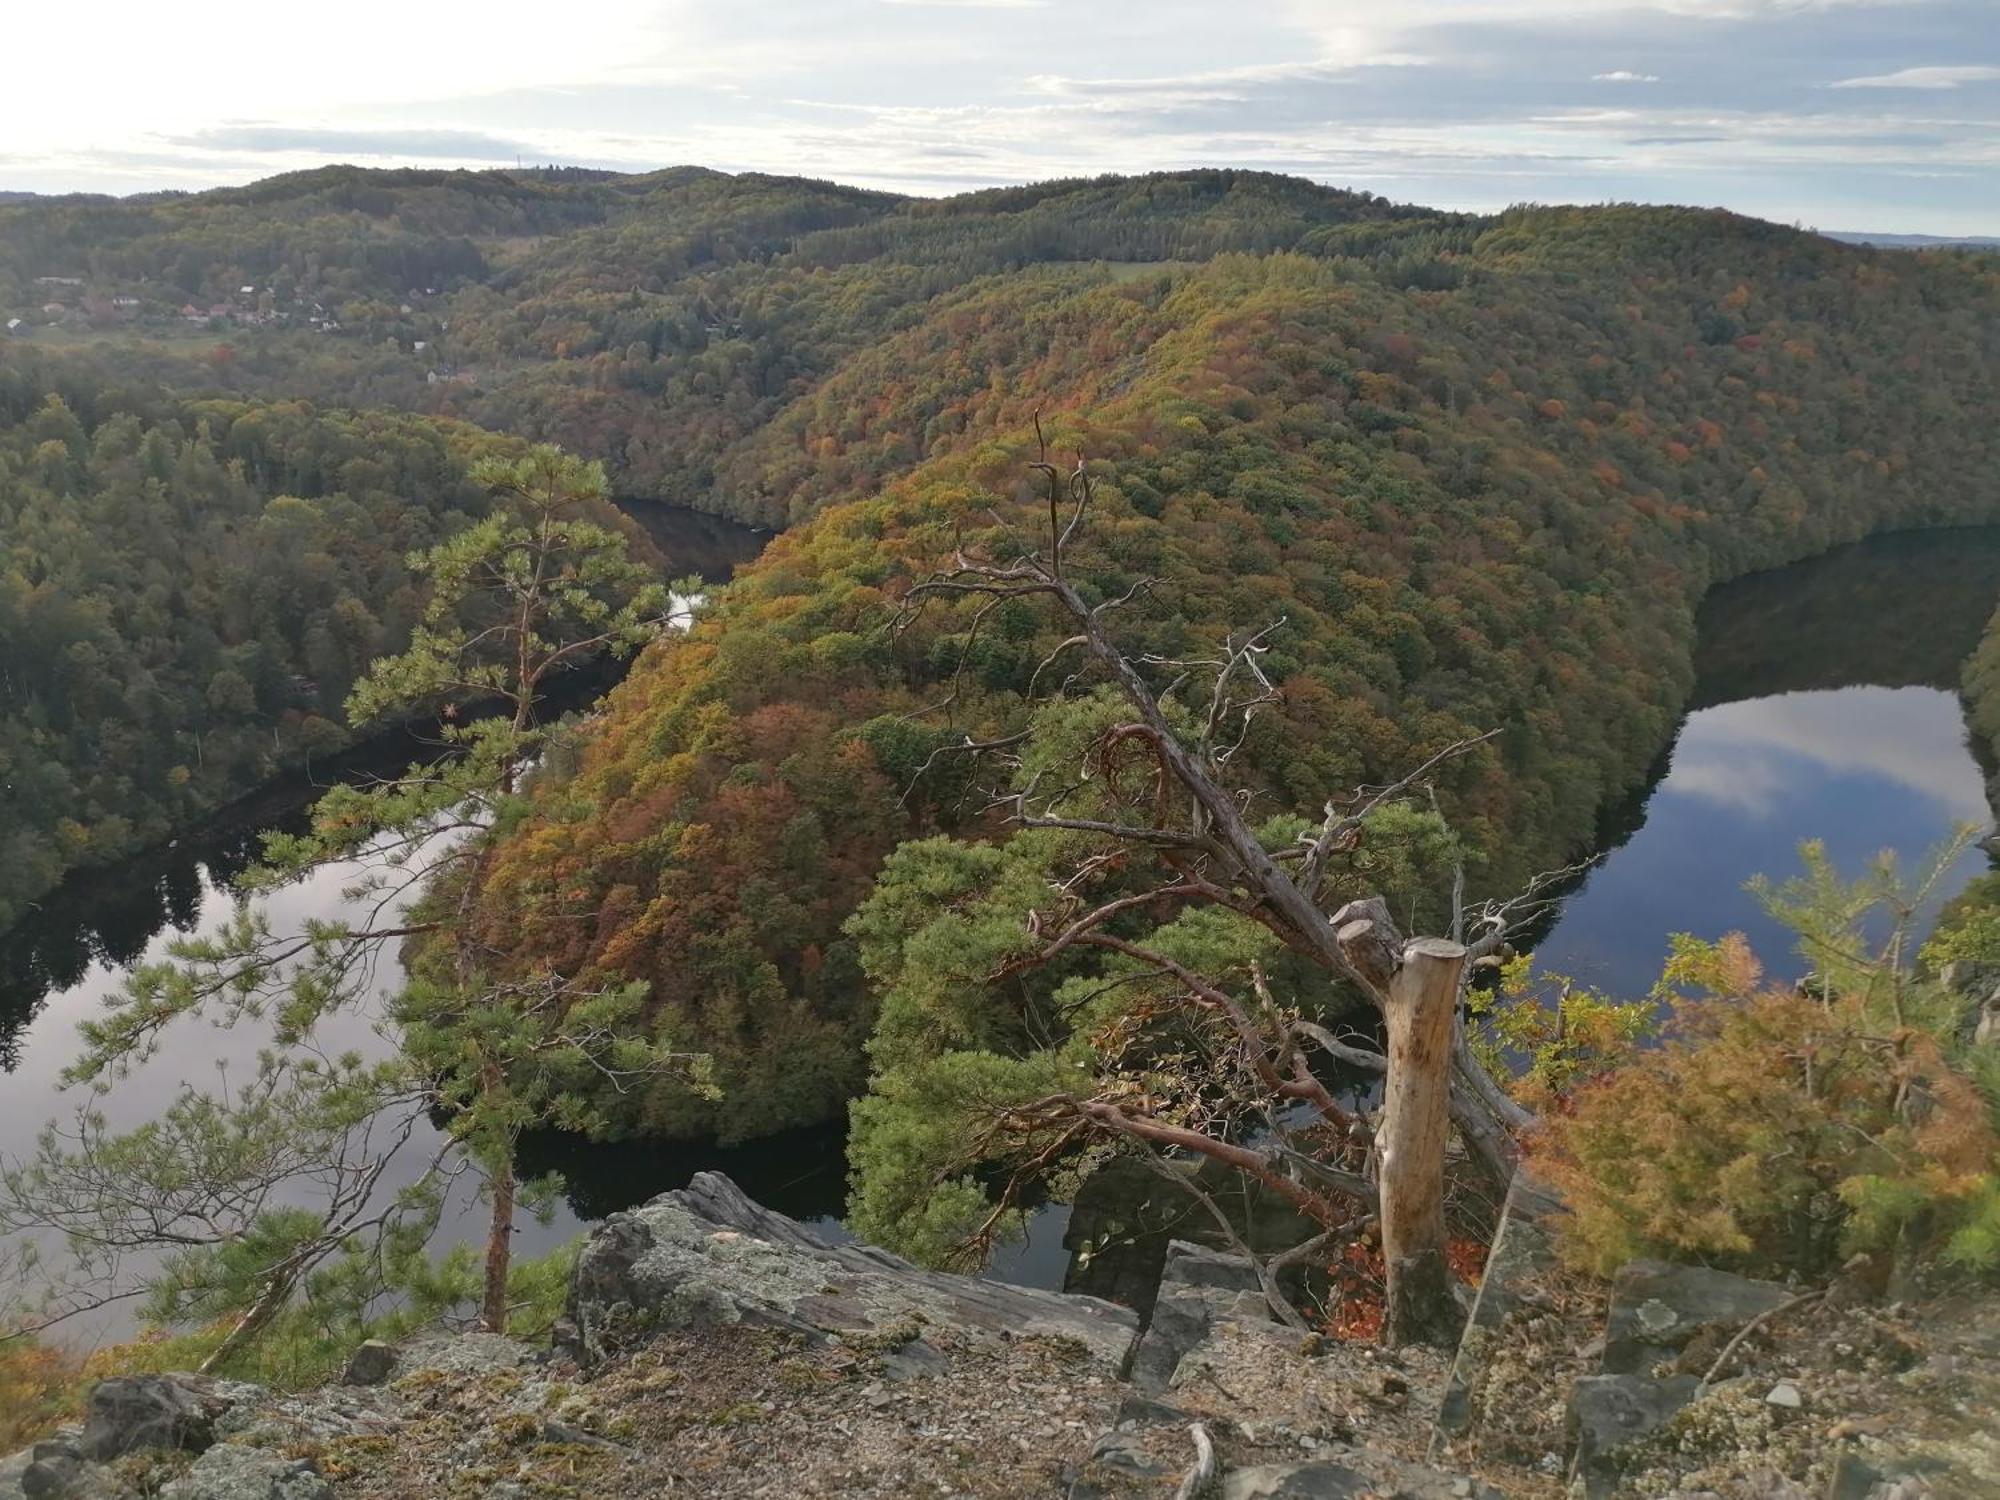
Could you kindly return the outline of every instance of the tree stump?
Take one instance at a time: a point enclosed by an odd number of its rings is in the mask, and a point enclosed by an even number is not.
[[[1449,1115],[1453,1026],[1467,950],[1459,944],[1434,937],[1409,941],[1386,991],[1387,1068],[1383,1115],[1378,1142],[1381,1161],[1381,1238],[1387,1278],[1385,1340],[1391,1345],[1427,1343],[1450,1347],[1459,1337],[1462,1321],[1445,1252],[1444,1167]]]

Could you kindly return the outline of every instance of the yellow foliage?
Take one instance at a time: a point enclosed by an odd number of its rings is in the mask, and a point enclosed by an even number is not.
[[[1574,1092],[1531,1147],[1534,1169],[1565,1193],[1571,1208],[1563,1250],[1570,1262],[1602,1274],[1639,1255],[1707,1259],[1762,1273],[1821,1274],[1858,1249],[1944,1245],[1992,1193],[1999,1141],[1978,1088],[1922,1029],[1886,1025],[1865,997],[1826,998],[1762,986],[1759,965],[1739,935],[1716,944],[1679,939],[1661,987],[1696,990],[1699,997],[1677,1000],[1668,1042]]]

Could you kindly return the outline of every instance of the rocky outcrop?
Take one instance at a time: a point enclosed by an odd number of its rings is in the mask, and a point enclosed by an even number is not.
[[[580,1252],[560,1348],[489,1335],[437,1333],[355,1351],[342,1382],[286,1396],[189,1376],[138,1376],[100,1386],[85,1424],[0,1464],[0,1500],[344,1500],[347,1495],[436,1500],[686,1493],[742,1500],[785,1493],[885,1500],[920,1494],[1169,1500],[1193,1471],[1209,1473],[1203,1500],[1306,1500],[1374,1495],[1412,1500],[1496,1500],[1501,1494],[1704,1494],[1731,1500],[1898,1500],[2000,1492],[2000,1438],[1981,1423],[2000,1400],[2000,1306],[1973,1297],[1914,1320],[1909,1309],[1854,1306],[1703,1268],[1634,1261],[1606,1286],[1566,1276],[1551,1254],[1556,1202],[1530,1181],[1517,1182],[1458,1356],[1327,1338],[1275,1319],[1246,1260],[1181,1242],[1171,1245],[1151,1325],[1106,1302],[928,1271],[864,1245],[833,1245],[711,1175],[600,1226]]]
[[[206,1453],[216,1443],[221,1425],[236,1411],[261,1401],[265,1394],[260,1387],[182,1373],[111,1378],[100,1382],[90,1394],[85,1422],[0,1463],[0,1500],[120,1500],[137,1492],[110,1464],[129,1455],[144,1453]],[[312,1495],[288,1493],[267,1500],[314,1500]],[[206,1500],[190,1492],[180,1500]],[[266,1500],[261,1493],[250,1500]]]
[[[1098,1366],[1122,1374],[1138,1335],[1137,1317],[1129,1310],[1097,1299],[1039,1291],[924,1270],[877,1247],[829,1244],[798,1223],[757,1204],[720,1173],[700,1173],[687,1188],[666,1194],[631,1212],[611,1216],[592,1233],[579,1257],[557,1346],[586,1366],[663,1330],[751,1326],[821,1337],[889,1336],[922,1327],[942,1327],[973,1338],[1040,1337],[1073,1340]]]
[[[99,1463],[142,1449],[203,1451],[214,1442],[216,1424],[239,1404],[262,1395],[258,1387],[188,1375],[144,1375],[103,1380],[92,1392],[82,1433],[75,1444],[82,1457]]]
[[[331,1489],[309,1459],[289,1459],[277,1453],[225,1442],[208,1449],[184,1475],[165,1484],[159,1492],[159,1500],[331,1500]]]
[[[1614,1276],[1605,1327],[1602,1370],[1609,1374],[1640,1374],[1667,1363],[1697,1375],[1704,1373],[1724,1342],[1749,1323],[1788,1302],[1794,1294],[1781,1285],[1702,1267],[1647,1260],[1629,1262]]]
[[[1142,1391],[1156,1393],[1168,1388],[1184,1356],[1203,1342],[1215,1324],[1225,1321],[1266,1321],[1272,1316],[1254,1269],[1242,1257],[1208,1250],[1178,1240],[1169,1245],[1150,1322],[1136,1350],[1131,1371],[1132,1382]]]
[[[1943,984],[1963,998],[1960,1027],[1961,1034],[1977,1046],[2000,1045],[2000,966],[1960,960],[1945,964],[1938,974]],[[1989,853],[1994,853],[1993,834],[1984,842]],[[2000,780],[1995,781],[1995,789],[2000,792]]]

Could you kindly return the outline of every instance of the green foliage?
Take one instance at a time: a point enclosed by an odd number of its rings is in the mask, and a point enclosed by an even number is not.
[[[420,602],[403,557],[476,521],[488,502],[466,474],[473,455],[496,440],[416,418],[315,411],[307,405],[197,402],[127,395],[21,355],[0,356],[0,710],[0,926],[72,868],[108,862],[165,836],[286,768],[343,746],[338,706],[374,657],[407,641]]]
[[[1984,966],[2000,966],[2000,873],[1987,873],[1973,879],[1941,909],[1935,924],[1921,951],[1922,962],[1929,971],[1938,972],[1948,963],[1963,962]]]
[[[603,469],[542,445],[519,459],[486,458],[473,467],[471,478],[510,503],[409,563],[412,572],[428,581],[426,604],[406,651],[374,662],[347,702],[349,718],[362,724],[439,700],[497,697],[506,705],[515,731],[526,730],[549,674],[585,664],[596,655],[625,656],[658,633],[666,619],[670,596],[650,570],[627,555],[625,537],[585,519],[586,507],[607,499]]]
[[[1993,1060],[1967,1051],[1958,1023],[1961,1000],[1909,970],[1909,928],[1935,875],[1957,852],[1952,845],[1912,880],[1879,864],[1850,882],[1831,869],[1818,847],[1807,845],[1804,876],[1763,890],[1773,912],[1791,925],[1816,963],[1806,986],[1769,987],[1739,934],[1715,944],[1679,937],[1661,989],[1680,997],[1665,1045],[1573,1090],[1534,1144],[1534,1165],[1565,1192],[1569,1205],[1563,1253],[1600,1273],[1641,1254],[1711,1260],[1759,1274],[1824,1275],[1856,1251],[1892,1255],[1907,1267],[1935,1257],[1981,1275],[2000,1271],[2000,1236],[1995,1235],[2000,1128]],[[1890,936],[1871,939],[1871,919]]]
[[[1549,1109],[1574,1090],[1633,1061],[1640,1048],[1657,1037],[1659,1014],[1653,999],[1621,1000],[1559,974],[1536,972],[1531,955],[1522,955],[1505,963],[1491,988],[1474,988],[1469,997],[1468,1014],[1474,1020],[1473,1049],[1494,1077],[1512,1080],[1512,1090],[1526,1106],[1539,1111]]]

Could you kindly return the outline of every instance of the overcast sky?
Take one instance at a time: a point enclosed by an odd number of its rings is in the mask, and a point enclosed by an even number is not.
[[[2000,235],[2000,0],[569,0],[348,1],[330,6],[274,6],[267,0],[79,0],[13,7],[0,103],[0,188],[123,192],[237,182],[322,162],[488,166],[547,161],[642,169],[682,163],[811,175],[926,194],[1057,176],[1220,164],[1276,170],[1424,204],[1486,210],[1513,202],[1627,199],[1714,204],[1825,229]]]

